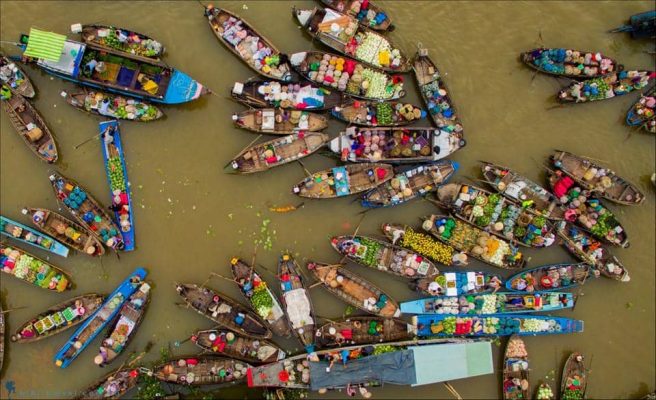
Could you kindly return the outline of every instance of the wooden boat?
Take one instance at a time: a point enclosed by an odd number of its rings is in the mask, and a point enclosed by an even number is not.
[[[302,27],[311,37],[339,52],[371,66],[389,72],[396,73],[407,72],[409,68],[409,62],[407,58],[398,48],[382,35],[364,27],[358,25],[358,20],[348,15],[340,13],[334,10],[317,7],[313,9],[298,9],[294,6],[291,11]],[[338,26],[337,30],[333,30],[334,23]]]
[[[585,263],[571,264],[573,263],[563,263],[559,264],[550,264],[523,271],[509,277],[505,284],[507,290],[526,292],[528,293],[570,289],[579,285],[583,285],[590,276],[590,265]]]
[[[24,343],[28,343],[37,341],[60,333],[84,321],[92,315],[101,305],[104,301],[104,296],[97,294],[86,294],[64,301],[53,306],[22,324],[20,326],[11,337],[11,342]]]
[[[358,275],[338,265],[331,265],[308,262],[307,267],[322,284],[326,289],[343,301],[357,308],[380,317],[387,318],[398,317],[401,313],[397,303],[388,295],[380,289]]]
[[[101,136],[101,146],[106,173],[110,190],[110,199],[114,212],[114,223],[120,227],[120,233],[124,246],[122,251],[133,251],[135,248],[135,233],[132,198],[123,148],[117,121],[113,120],[99,123],[99,128]]]
[[[426,112],[420,108],[409,103],[403,103],[399,101],[388,101],[382,102],[378,101],[356,100],[351,100],[333,108],[330,114],[335,118],[351,124],[369,127],[395,127],[407,125],[425,118]]]
[[[3,272],[36,286],[45,289],[57,292],[61,292],[71,289],[73,285],[69,274],[49,263],[40,259],[29,253],[21,249],[9,246],[4,243],[0,243],[0,267]]]
[[[251,79],[243,83],[236,81],[231,91],[231,95],[233,99],[247,106],[257,108],[275,108],[304,110],[311,111],[319,111],[328,110],[342,103],[343,99],[342,93],[335,91],[329,91],[309,82],[303,81],[280,82],[269,80]]]
[[[504,239],[524,246],[541,248],[550,246],[554,243],[556,238],[555,227],[547,218],[525,210],[520,206],[499,194],[489,192],[477,186],[459,183],[448,183],[437,188],[435,204],[450,211],[452,215],[468,223]]]
[[[232,120],[237,127],[255,132],[276,135],[286,135],[295,133],[298,131],[309,131],[314,132],[324,130],[328,125],[327,118],[322,115],[300,110],[287,110],[280,108],[266,108],[264,109],[252,109],[233,114]]]
[[[6,327],[5,324],[5,314],[2,306],[2,302],[0,300],[0,375],[3,369],[4,359],[5,336]]]
[[[323,325],[317,329],[317,346],[323,348],[354,345],[360,345],[411,340],[415,337],[416,331],[414,326],[401,319],[391,318],[385,318],[370,316],[355,316],[344,319],[330,322]]]
[[[132,368],[124,369],[120,368],[113,371],[82,391],[75,399],[82,400],[118,399],[124,396],[130,390],[137,386],[141,372],[139,368],[130,369]]]
[[[302,197],[313,198],[334,198],[341,197],[368,191],[389,180],[393,177],[393,168],[391,165],[379,163],[361,163],[359,164],[349,164],[332,168],[314,173],[301,181],[292,188],[292,192]]]
[[[378,31],[391,31],[395,29],[390,18],[380,7],[368,1],[366,2],[359,0],[320,0],[324,5],[341,13],[346,13],[350,16],[358,19],[361,26]],[[374,13],[372,18],[369,13]]]
[[[502,391],[504,400],[525,399],[530,398],[529,373],[529,360],[527,351],[523,340],[518,335],[514,335],[509,338],[504,355],[504,361],[502,379]]]
[[[94,360],[95,364],[102,367],[108,365],[120,355],[133,338],[146,313],[151,297],[150,291],[151,287],[148,283],[143,282],[139,287],[127,300],[118,313],[99,349],[99,354]]]
[[[83,42],[96,45],[100,48],[119,51],[135,56],[151,58],[158,60],[162,56],[165,51],[164,46],[159,42],[146,35],[129,30],[106,25],[90,24],[81,25],[81,31],[73,31],[73,33],[80,33]],[[75,25],[72,26],[79,27]]]
[[[154,368],[153,372],[153,376],[161,381],[183,385],[195,386],[204,385],[213,385],[231,383],[237,383],[245,380],[247,369],[252,367],[249,364],[228,358],[209,355],[196,355],[192,356],[181,357],[170,360]]]
[[[436,240],[430,235],[416,231],[412,228],[404,225],[386,223],[382,225],[382,232],[392,243],[414,251],[434,261],[447,266],[454,266],[454,260],[453,256],[456,254],[456,250],[451,246]]]
[[[256,273],[252,267],[241,260],[237,258],[232,258],[230,262],[233,276],[235,282],[239,287],[242,294],[247,301],[251,304],[251,308],[255,311],[270,328],[273,333],[278,336],[287,337],[291,335],[289,322],[285,316],[283,309],[275,295],[264,280]]]
[[[62,347],[58,351],[54,357],[55,365],[61,368],[66,368],[93,340],[114,318],[118,313],[121,307],[134,292],[140,288],[141,282],[148,273],[142,268],[138,268],[119,285],[106,299],[102,306],[86,320],[82,324]]]
[[[253,70],[266,78],[287,81],[292,80],[291,69],[286,57],[274,46],[270,40],[254,29],[252,25],[236,14],[222,8],[215,7],[211,4],[206,6],[205,12],[210,28],[220,42]],[[252,51],[252,47],[258,48],[256,52]]]
[[[522,253],[508,241],[502,238],[496,237],[485,231],[458,219],[446,216],[436,215],[432,215],[425,218],[423,223],[422,228],[444,243],[448,244],[459,251],[463,252],[481,261],[499,268],[508,269],[516,269],[523,268],[526,263]]]
[[[572,154],[568,152],[558,150],[551,157],[552,162],[555,167],[572,178],[584,189],[597,192],[605,199],[624,205],[633,205],[640,204],[644,201],[645,197],[638,187],[622,178],[613,171],[603,166],[597,164],[590,159]]]
[[[652,72],[648,71],[634,71],[624,71],[608,74],[602,77],[587,80],[579,82],[573,82],[559,91],[555,98],[562,103],[582,103],[609,99],[627,94],[636,90],[639,90],[647,86],[649,81],[656,75]]]
[[[120,230],[111,218],[103,206],[84,188],[80,186],[77,182],[58,173],[54,172],[49,178],[56,196],[82,226],[91,232],[108,247],[116,250],[121,250],[125,247]]]
[[[508,336],[514,335],[525,336],[536,336],[556,334],[578,333],[584,331],[584,321],[560,317],[536,315],[499,315],[493,314],[485,316],[424,314],[412,316],[412,323],[417,326],[418,337],[425,337],[433,336],[440,337],[463,337]]]
[[[608,251],[608,249],[584,231],[578,228],[563,222],[558,229],[558,234],[563,240],[564,245],[575,257],[592,266],[603,276],[623,282],[628,282],[630,279],[629,273],[620,261]]]
[[[300,268],[295,259],[289,254],[284,254],[280,256],[278,266],[278,278],[280,282],[282,295],[282,303],[284,310],[292,331],[307,350],[311,352],[314,348],[316,319],[310,295],[305,286]]]
[[[254,364],[267,363],[274,362],[285,358],[286,354],[282,349],[272,342],[246,337],[228,330],[205,330],[194,333],[191,337],[192,342],[205,351]]]
[[[503,281],[500,276],[478,271],[469,271],[465,272],[443,272],[432,277],[419,279],[410,283],[409,287],[415,291],[433,296],[450,296],[471,295],[491,292],[495,292],[501,288]]]
[[[445,160],[441,160],[433,163],[411,167],[402,172],[400,170],[391,180],[384,183],[364,194],[361,202],[362,206],[372,208],[394,206],[402,204],[415,198],[424,196],[435,190],[441,185],[445,184],[448,180],[458,168],[459,164],[456,162]]]
[[[584,399],[586,394],[587,386],[587,377],[588,371],[584,363],[584,357],[581,353],[575,352],[570,355],[565,363],[561,379],[560,398],[563,399]]]
[[[261,143],[253,145],[245,149],[229,162],[224,169],[227,173],[247,174],[265,171],[273,168],[299,160],[312,154],[325,145],[329,140],[329,136],[321,132],[312,132],[300,131],[296,133]]]
[[[559,48],[545,48],[541,47],[525,52],[521,53],[520,57],[523,62],[530,67],[540,72],[555,76],[559,76],[577,79],[584,79],[597,78],[616,71],[620,67],[615,60],[605,56],[600,53],[581,51],[571,49]]]
[[[624,32],[630,32],[632,38],[635,39],[656,38],[656,11],[651,10],[645,12],[639,13],[631,16],[628,25],[623,25],[610,31],[611,33]]]
[[[9,121],[19,135],[36,156],[47,163],[55,163],[58,158],[58,151],[54,137],[42,117],[30,102],[26,99],[19,95],[13,95],[8,99],[2,101],[3,108],[7,114]]]
[[[496,190],[503,195],[521,205],[523,209],[531,210],[552,220],[560,220],[564,219],[564,210],[555,196],[543,187],[506,167],[487,162],[482,161],[482,167],[483,179]]]
[[[4,53],[0,52],[0,71],[3,71],[0,75],[0,82],[5,84],[15,93],[27,98],[32,98],[35,94],[34,88],[27,74],[13,61],[4,55]]]
[[[555,400],[555,396],[551,387],[548,383],[542,382],[538,387],[536,390],[535,397],[533,397],[537,400]]]
[[[236,301],[210,288],[193,284],[176,284],[176,291],[184,300],[187,305],[202,315],[218,324],[220,326],[245,336],[256,339],[268,339],[272,337],[271,331],[267,328],[262,320],[254,313]]]
[[[80,225],[57,213],[46,209],[38,208],[23,208],[22,213],[26,215],[30,214],[33,224],[43,231],[49,234],[70,247],[84,254],[91,256],[102,256],[105,252],[103,245],[90,231]]]
[[[336,138],[330,142],[330,149],[341,156],[342,161],[359,162],[416,163],[421,163],[439,160],[449,156],[462,147],[458,136],[439,129],[429,128],[367,128],[349,127]]]
[[[402,277],[407,278],[415,278],[430,277],[439,273],[437,268],[428,258],[406,249],[376,238],[357,235],[359,236],[336,236],[331,238],[331,244],[334,249],[343,256],[356,263],[372,269],[378,270]]]
[[[652,87],[646,94],[642,94],[640,99],[634,103],[627,113],[626,120],[627,125],[632,126],[642,126],[643,129],[651,133],[656,133],[656,87]]]
[[[372,69],[364,64],[340,55],[319,51],[293,53],[289,56],[291,65],[299,75],[310,81],[337,91],[343,92],[352,97],[361,99],[378,101],[387,100],[396,100],[407,94],[403,88],[403,80],[386,73]]]
[[[149,122],[159,119],[164,116],[163,112],[157,107],[149,103],[136,99],[126,97],[103,91],[81,87],[69,92],[62,91],[61,94],[65,99],[68,104],[83,112],[99,116],[116,119],[143,122]],[[100,112],[105,102],[107,103],[107,109]]]
[[[0,234],[4,235],[21,242],[66,258],[69,252],[69,248],[52,237],[5,217],[0,215]]]

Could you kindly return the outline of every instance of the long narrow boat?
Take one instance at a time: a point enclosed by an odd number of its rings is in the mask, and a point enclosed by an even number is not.
[[[37,341],[60,333],[84,321],[97,311],[104,301],[104,296],[97,294],[87,294],[72,298],[51,307],[24,323],[20,324],[20,326],[11,337],[11,342],[22,343],[28,343]]]
[[[640,204],[645,201],[645,196],[638,187],[619,176],[613,171],[606,167],[597,164],[590,159],[572,154],[568,152],[558,150],[550,157],[554,167],[566,174],[576,181],[582,188],[597,192],[604,198],[619,204],[628,205],[635,205]]]
[[[416,166],[397,173],[391,180],[384,183],[364,194],[361,202],[362,206],[372,208],[395,206],[405,203],[413,199],[424,196],[434,191],[441,185],[445,184],[458,168],[459,164],[455,162],[446,160],[441,160],[433,163]]]
[[[627,113],[626,120],[627,125],[632,126],[642,126],[645,131],[652,133],[656,133],[656,87],[652,87],[647,93],[641,95],[640,99],[634,103]]]
[[[612,73],[604,76],[579,82],[574,82],[560,90],[556,97],[557,100],[562,103],[582,103],[609,99],[627,94],[634,91],[639,90],[647,86],[649,82],[656,74],[655,72],[634,70],[632,71],[624,71]]]
[[[384,318],[372,316],[354,316],[343,319],[326,323],[317,329],[317,346],[323,348],[348,346],[353,345],[361,345],[409,340],[414,338],[416,334],[416,327],[403,320],[394,318]]]
[[[520,57],[523,62],[530,67],[540,72],[554,76],[578,79],[584,79],[597,78],[614,72],[620,68],[615,60],[605,56],[598,52],[589,52],[563,48],[545,48],[541,47],[520,54]]]
[[[367,0],[320,0],[324,5],[341,13],[346,13],[352,17],[356,18],[359,22],[361,26],[378,31],[392,31],[394,27],[390,18],[385,11],[378,6]]]
[[[458,219],[446,216],[432,215],[424,219],[422,228],[444,243],[448,244],[459,251],[464,252],[481,261],[499,268],[510,269],[516,269],[523,268],[526,263],[522,253],[507,240],[496,237],[485,231]]]
[[[420,108],[409,103],[403,103],[399,101],[387,101],[383,102],[377,101],[355,100],[350,100],[331,109],[331,115],[335,118],[347,123],[357,125],[369,127],[395,127],[407,125],[425,118],[426,112]]]
[[[0,376],[3,368],[4,361],[5,343],[5,330],[6,332],[5,314],[2,306],[2,302],[0,299]]]
[[[387,318],[398,317],[401,313],[397,302],[379,288],[364,279],[358,275],[338,265],[331,265],[308,262],[307,267],[322,284],[326,289],[343,301],[357,308],[380,317]]]
[[[72,281],[67,273],[51,264],[38,258],[31,254],[23,250],[0,243],[0,267],[3,272],[36,286],[41,288],[59,292],[72,289]]]
[[[293,257],[289,254],[284,254],[280,256],[278,266],[278,278],[280,282],[282,295],[282,304],[292,331],[303,345],[309,352],[313,351],[315,340],[315,331],[316,319],[310,295],[305,286],[299,265]]]
[[[222,8],[215,7],[211,4],[206,6],[205,12],[210,28],[220,42],[253,70],[266,78],[287,81],[292,80],[291,69],[286,57],[272,44],[270,40],[254,29],[252,25],[236,14]]]
[[[427,337],[431,336],[442,337],[463,337],[510,336],[515,334],[521,336],[532,336],[556,334],[576,333],[583,332],[584,326],[584,321],[560,317],[533,315],[498,315],[494,314],[481,316],[459,315],[416,315],[412,317],[413,324],[417,326],[418,337]]]
[[[35,94],[34,88],[27,74],[13,61],[8,58],[0,51],[0,76],[0,82],[6,84],[11,90],[20,95],[27,98],[32,98]]]
[[[571,264],[573,263],[563,263],[546,265],[523,271],[509,277],[505,284],[507,290],[529,293],[571,289],[579,285],[583,285],[591,274],[590,265],[585,263]]]
[[[121,354],[135,335],[139,326],[143,320],[151,297],[150,291],[151,287],[148,283],[143,282],[139,287],[127,300],[118,313],[116,320],[112,323],[106,336],[102,342],[99,350],[99,354],[94,360],[95,364],[102,367],[108,365]]]
[[[502,379],[502,391],[504,400],[530,399],[529,373],[529,360],[527,351],[523,340],[518,335],[514,335],[509,338],[504,355]]]
[[[555,396],[553,391],[551,387],[548,383],[544,382],[543,382],[537,387],[534,399],[539,400],[555,400]]]
[[[165,382],[191,386],[208,385],[214,385],[230,383],[238,383],[245,380],[247,371],[251,366],[243,362],[228,358],[209,355],[195,355],[191,356],[179,357],[168,361],[155,367],[153,371],[153,376],[159,380]]]
[[[389,223],[384,223],[381,228],[383,233],[392,243],[414,251],[434,261],[447,266],[453,266],[454,262],[453,256],[456,254],[456,250],[451,246],[440,241],[435,240],[431,235],[416,231],[412,228],[404,225]]]
[[[381,163],[360,163],[358,164],[349,164],[332,168],[317,172],[307,177],[293,187],[292,192],[302,197],[313,198],[334,198],[341,197],[368,191],[389,180],[393,177],[393,166]]]
[[[104,117],[125,120],[143,122],[149,122],[159,119],[165,115],[158,107],[138,99],[129,98],[111,93],[91,89],[83,87],[79,87],[70,92],[61,91],[61,94],[65,99],[68,104],[81,111],[91,114]]]
[[[12,95],[9,99],[1,101],[4,109],[8,116],[9,121],[16,131],[33,153],[43,161],[47,163],[55,163],[58,158],[58,151],[54,137],[42,117],[30,102],[26,99],[19,95]]]
[[[278,336],[287,337],[291,336],[290,326],[282,307],[279,302],[276,296],[268,286],[266,282],[256,273],[252,267],[238,258],[232,258],[230,263],[234,281],[238,285],[243,296],[250,303],[251,307],[264,321],[270,328],[272,332]]]
[[[432,277],[419,279],[410,283],[409,287],[415,291],[433,296],[453,296],[470,295],[493,292],[495,293],[503,286],[503,281],[500,276],[480,271],[469,271],[465,272],[444,272]]]
[[[99,128],[101,136],[101,146],[106,173],[110,190],[110,197],[112,206],[114,210],[114,221],[120,228],[120,232],[124,246],[122,251],[131,251],[135,249],[135,231],[133,217],[133,207],[130,186],[122,143],[118,126],[118,121],[113,120],[99,123]]]
[[[68,257],[69,249],[62,243],[61,243],[52,237],[5,217],[0,215],[0,234],[4,235],[21,242],[58,255],[64,257]]]
[[[115,251],[123,249],[125,245],[119,229],[103,206],[84,188],[80,186],[77,182],[60,174],[55,172],[49,178],[56,196],[82,226],[90,231],[108,247],[114,249]]]
[[[328,123],[327,118],[322,115],[310,112],[299,110],[287,110],[280,108],[266,108],[264,109],[252,109],[233,114],[232,120],[237,127],[255,132],[274,135],[286,135],[295,133],[298,131],[309,131],[313,132],[320,131],[328,127]]]
[[[205,351],[254,364],[268,363],[277,361],[285,358],[286,354],[282,349],[272,342],[248,337],[226,330],[205,330],[194,333],[191,337],[191,341],[197,346]]]
[[[133,369],[124,369],[120,368],[111,372],[83,390],[79,394],[75,399],[82,400],[119,399],[129,391],[137,386],[140,376],[141,371],[137,368]]]
[[[336,236],[331,238],[331,244],[334,249],[343,256],[356,263],[372,269],[378,270],[402,277],[407,278],[417,278],[430,277],[439,273],[437,268],[428,258],[406,249],[376,238],[357,235],[359,236]]]
[[[245,82],[235,82],[230,93],[233,99],[249,107],[262,108],[277,107],[275,108],[315,111],[319,111],[328,110],[342,103],[343,99],[343,94],[337,91],[331,91],[306,81],[280,82],[272,80],[251,79]]]
[[[329,140],[329,136],[321,132],[312,132],[300,131],[295,133],[251,146],[245,149],[230,161],[226,166],[224,170],[229,173],[247,174],[265,171],[273,168],[299,160],[312,154],[324,146]]]
[[[588,371],[584,363],[584,357],[581,353],[575,352],[570,355],[565,363],[561,377],[560,398],[562,399],[573,400],[584,399],[586,395],[588,376],[587,378]]]
[[[394,73],[405,72],[409,71],[409,62],[407,57],[394,45],[386,38],[380,34],[359,25],[357,19],[334,10],[317,7],[313,9],[298,9],[294,6],[291,14],[296,17],[302,28],[312,37],[335,50],[370,66]]]
[[[554,243],[556,238],[555,227],[547,218],[524,209],[500,194],[489,192],[477,186],[459,183],[448,183],[437,188],[436,195],[436,204],[450,211],[452,215],[466,222],[506,240],[514,242],[524,246],[541,248],[550,246]]]
[[[342,161],[359,162],[417,163],[435,161],[449,156],[461,148],[460,138],[456,135],[439,129],[431,128],[387,128],[383,127],[375,128],[367,128],[349,127],[336,138],[330,142],[330,149],[341,156]]]
[[[80,326],[65,344],[59,349],[54,358],[56,367],[66,368],[93,340],[113,319],[127,300],[140,286],[141,281],[146,277],[147,273],[143,268],[138,268],[119,285],[106,299],[102,306]]]
[[[73,31],[73,33],[80,33],[82,41],[88,44],[94,44],[101,48],[120,51],[134,56],[152,58],[157,60],[162,56],[165,51],[164,46],[159,42],[146,35],[130,30],[115,27],[107,25],[91,24],[73,25],[71,27],[80,28]]]
[[[55,212],[46,209],[38,208],[23,208],[22,213],[31,216],[32,223],[45,232],[74,249],[84,254],[91,256],[102,256],[105,252],[103,245],[91,232],[82,226]]]
[[[610,31],[610,33],[625,32],[630,32],[632,38],[637,39],[656,38],[656,10],[645,11],[631,16],[627,25],[623,25]]]

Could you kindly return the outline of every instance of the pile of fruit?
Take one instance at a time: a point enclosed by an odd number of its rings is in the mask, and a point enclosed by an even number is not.
[[[25,280],[37,286],[47,289],[54,290],[60,292],[64,290],[68,287],[69,283],[68,279],[59,272],[55,270],[46,264],[28,255],[20,253],[9,247],[6,247],[3,252],[4,255],[15,260],[15,265],[12,270],[4,267],[5,271],[11,273],[18,278]]]
[[[381,126],[390,125],[393,121],[393,108],[389,103],[381,102],[376,105],[376,116],[378,125],[383,125]]]
[[[452,259],[454,251],[452,247],[435,240],[430,236],[422,233],[416,232],[412,229],[407,227],[400,243],[401,246],[411,249],[435,261],[448,266],[452,264]]]
[[[390,43],[383,36],[370,31],[358,33],[355,38],[357,45],[353,54],[349,54],[357,59],[373,65],[377,67],[400,68],[402,60],[399,49],[392,49]]]
[[[359,237],[353,240],[357,247],[358,244],[357,250],[355,255],[359,258],[361,263],[367,266],[376,268],[378,264],[379,253],[382,248],[381,244],[379,242],[371,240],[365,237]]]
[[[260,285],[255,286],[252,297],[250,299],[251,303],[253,307],[256,311],[259,316],[265,319],[269,317],[273,307],[273,300],[268,292],[267,287],[265,282],[260,282]]]
[[[106,166],[110,181],[110,185],[112,192],[115,190],[119,190],[122,192],[126,192],[126,183],[124,177],[124,173],[122,163],[120,157],[116,156],[108,157],[107,165]]]
[[[539,387],[539,388],[537,392],[536,399],[541,400],[550,400],[555,398],[553,391],[549,385],[543,384]]]

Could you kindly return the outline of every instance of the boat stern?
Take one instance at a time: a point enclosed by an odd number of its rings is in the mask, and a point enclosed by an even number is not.
[[[174,70],[166,93],[163,99],[158,101],[165,104],[177,104],[189,102],[197,99],[204,94],[210,93],[209,89],[205,87],[200,83],[196,81],[186,74],[178,70]]]

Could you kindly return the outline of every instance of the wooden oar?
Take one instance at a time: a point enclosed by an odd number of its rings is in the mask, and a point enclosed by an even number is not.
[[[27,306],[20,306],[22,307],[17,307],[10,309],[1,311],[0,314],[5,314],[14,311],[27,308]]]
[[[306,174],[307,177],[311,177],[312,175],[307,169],[303,163],[302,161],[298,160],[297,161],[301,166]]]
[[[454,387],[448,382],[443,382],[443,384],[452,395],[458,400],[463,400],[462,396],[458,393]]]
[[[258,140],[264,135],[261,134],[259,135],[245,147],[239,152],[237,157],[243,153],[244,151],[250,147]],[[229,162],[224,165],[224,168],[231,164],[232,162],[232,158]]]

